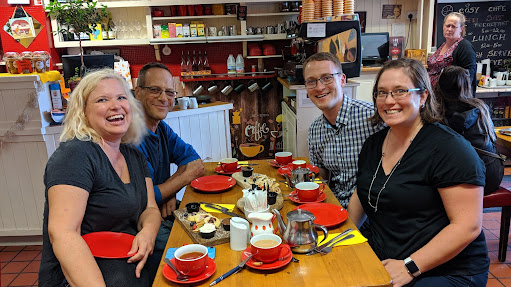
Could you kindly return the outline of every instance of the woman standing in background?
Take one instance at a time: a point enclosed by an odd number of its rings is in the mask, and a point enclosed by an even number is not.
[[[442,71],[445,67],[453,65],[461,67],[469,71],[470,77],[470,81],[472,89],[472,94],[475,95],[476,85],[476,56],[474,48],[470,42],[463,38],[466,33],[465,25],[466,19],[463,14],[457,12],[453,12],[444,17],[443,28],[443,35],[446,40],[427,61],[431,85],[434,87]]]

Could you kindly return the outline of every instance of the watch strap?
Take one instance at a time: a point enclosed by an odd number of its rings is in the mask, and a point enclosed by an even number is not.
[[[405,266],[407,269],[408,273],[414,277],[416,277],[420,275],[421,273],[418,267],[414,261],[409,257],[407,257],[404,261]]]

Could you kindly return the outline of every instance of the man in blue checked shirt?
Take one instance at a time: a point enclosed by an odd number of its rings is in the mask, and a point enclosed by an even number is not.
[[[358,155],[366,138],[383,127],[381,126],[373,127],[368,120],[374,113],[374,108],[372,103],[354,99],[343,95],[343,88],[346,83],[346,77],[342,70],[341,62],[333,54],[323,52],[312,55],[304,62],[304,77],[308,96],[315,105],[322,111],[323,115],[315,119],[308,130],[308,141],[310,162],[320,168],[320,175],[324,178],[329,180],[329,186],[343,207],[347,208],[351,196],[355,188],[358,165]]]
[[[155,275],[169,236],[173,223],[172,211],[177,208],[176,193],[196,178],[204,175],[204,167],[202,161],[197,153],[191,145],[184,142],[163,120],[173,108],[177,94],[174,88],[173,77],[169,69],[161,63],[147,63],[139,72],[135,94],[136,98],[141,102],[144,112],[148,133],[143,139],[138,148],[145,156],[154,186],[155,198],[160,208],[163,220],[156,238],[153,254],[149,257],[146,265],[151,275]],[[173,163],[178,166],[177,171],[171,175],[169,166]]]

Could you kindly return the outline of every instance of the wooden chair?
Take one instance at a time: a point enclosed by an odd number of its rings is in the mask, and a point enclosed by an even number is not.
[[[499,239],[499,243],[498,260],[502,262],[506,261],[506,256],[508,240],[510,226],[511,210],[511,191],[508,189],[500,186],[498,190],[494,192],[483,197],[483,208],[502,207],[501,220],[500,232]]]

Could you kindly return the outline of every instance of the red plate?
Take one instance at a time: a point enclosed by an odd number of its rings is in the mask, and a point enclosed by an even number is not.
[[[254,269],[263,270],[271,270],[280,268],[287,265],[292,259],[293,255],[290,248],[288,244],[282,244],[283,248],[281,249],[280,258],[281,259],[274,261],[276,262],[268,263],[263,263],[262,265],[258,266],[254,265],[254,262],[258,262],[256,260],[252,258],[248,261],[247,261],[246,265]],[[249,247],[243,251],[241,258],[242,261],[246,259],[247,257],[251,255],[251,247]]]
[[[236,172],[240,172],[241,170],[241,166],[238,165],[237,169],[236,170],[231,172],[227,171],[225,171],[219,166],[218,166],[214,169],[216,173],[226,175],[231,175]]]
[[[230,177],[219,175],[212,175],[208,176],[204,176],[196,179],[191,182],[191,186],[196,189],[203,192],[214,193],[221,192],[226,190],[236,185],[236,180]]]
[[[328,227],[332,227],[337,225],[345,221],[348,217],[348,212],[341,206],[329,203],[308,203],[299,206],[293,210],[301,209],[308,211],[312,213],[316,218],[314,221],[314,223]]]
[[[283,176],[286,174],[290,177],[291,177],[292,164],[290,163],[278,169],[278,173]],[[316,166],[311,164],[307,164],[306,167],[307,168],[316,174],[318,174],[320,170],[319,167]]]
[[[282,164],[277,162],[276,159],[272,159],[274,160],[269,161],[270,165],[276,168],[279,168],[284,166],[288,164]],[[293,158],[292,161],[294,160]]]
[[[304,204],[315,202],[321,202],[326,199],[326,194],[323,192],[321,192],[316,200],[312,201],[302,201],[298,198],[297,191],[295,190],[289,194],[289,199],[295,203]]]
[[[91,251],[91,252],[94,257],[114,259],[117,258],[126,258],[131,257],[126,254],[130,251],[135,236],[130,234],[106,231],[99,232],[95,232],[86,234],[82,236]]]
[[[210,277],[215,273],[216,269],[216,264],[214,260],[208,257],[207,267],[206,268],[205,272],[199,275],[192,277],[190,277],[188,281],[181,281],[177,280],[177,276],[175,272],[166,264],[165,263],[163,267],[162,270],[164,277],[173,282],[178,283],[189,284],[199,282],[206,279]],[[171,259],[172,264],[176,265],[175,257]]]

